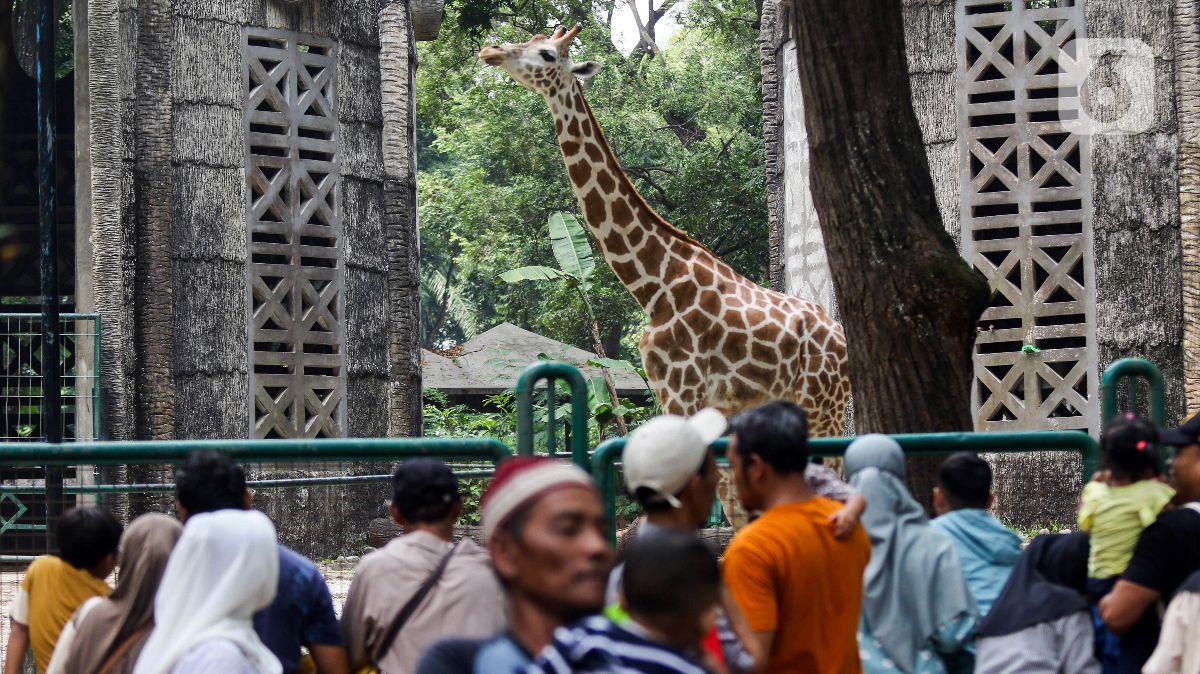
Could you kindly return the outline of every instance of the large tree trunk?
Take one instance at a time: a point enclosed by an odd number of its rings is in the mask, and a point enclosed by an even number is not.
[[[1200,3],[1196,0],[1177,0],[1175,5],[1174,26],[1177,58],[1176,77],[1177,109],[1180,141],[1179,152],[1179,178],[1181,235],[1184,283],[1184,365],[1187,408],[1192,409],[1200,402],[1200,294],[1197,290],[1197,277],[1200,273]]]
[[[920,432],[972,429],[970,401],[971,362],[976,322],[989,301],[986,280],[963,261],[941,221],[918,121],[912,107],[900,0],[806,0],[796,3],[792,20],[811,156],[811,185],[840,308],[848,342],[858,432]],[[927,498],[930,461],[911,465],[917,498]]]

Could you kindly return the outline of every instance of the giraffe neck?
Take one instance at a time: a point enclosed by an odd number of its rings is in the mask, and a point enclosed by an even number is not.
[[[688,272],[683,260],[698,255],[716,257],[652,210],[622,169],[595,119],[578,82],[546,98],[554,118],[559,143],[580,210],[606,261],[642,307],[648,310],[659,290]]]

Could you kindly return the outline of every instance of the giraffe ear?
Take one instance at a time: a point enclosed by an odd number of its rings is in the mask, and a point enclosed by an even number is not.
[[[579,63],[573,64],[570,71],[578,78],[585,81],[589,80],[599,71],[600,67],[599,63],[592,61],[587,61]]]

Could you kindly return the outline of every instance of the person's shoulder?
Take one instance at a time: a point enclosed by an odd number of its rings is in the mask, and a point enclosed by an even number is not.
[[[1169,500],[1174,497],[1176,491],[1168,484],[1158,479],[1142,480],[1144,484],[1143,489],[1146,493],[1151,494],[1153,498],[1160,500]]]
[[[416,669],[416,674],[472,674],[475,659],[481,648],[491,640],[469,639],[446,639],[433,643],[419,660]]]
[[[307,571],[318,571],[316,564],[307,557],[280,543],[278,547],[281,566],[286,565],[291,569],[299,569]]]
[[[1112,491],[1108,484],[1102,481],[1096,480],[1090,480],[1085,485],[1081,494],[1081,499],[1085,502],[1095,501],[1103,498],[1109,495]]]
[[[302,577],[305,581],[312,582],[318,580],[324,585],[324,580],[319,568],[316,563],[307,557],[279,543],[280,569],[280,575],[289,574]]]
[[[1181,530],[1191,533],[1200,531],[1200,510],[1187,506],[1161,513],[1156,521],[1147,529],[1154,528],[1161,530]]]
[[[25,573],[25,577],[34,576],[38,576],[56,573],[59,573],[71,567],[65,561],[54,555],[43,555],[35,558],[27,567]]]

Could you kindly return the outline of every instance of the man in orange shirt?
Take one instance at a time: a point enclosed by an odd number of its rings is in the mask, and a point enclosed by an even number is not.
[[[804,411],[791,403],[776,401],[741,413],[731,420],[731,437],[728,454],[738,498],[748,511],[764,511],[760,517],[739,531],[726,551],[723,566],[724,579],[768,655],[765,674],[807,672],[822,674],[856,674],[861,671],[856,637],[863,591],[863,575],[870,556],[870,541],[860,525],[845,539],[836,538],[830,518],[843,504],[814,495],[803,476],[807,462],[807,420]]]

